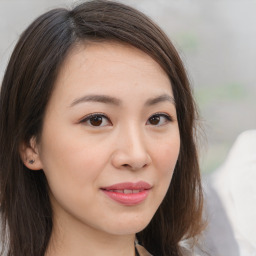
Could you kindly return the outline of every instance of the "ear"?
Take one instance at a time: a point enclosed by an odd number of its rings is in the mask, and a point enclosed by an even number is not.
[[[26,167],[32,170],[39,170],[43,169],[43,166],[40,157],[37,143],[36,142],[36,138],[34,137],[32,137],[29,142],[29,145],[25,143],[25,142],[20,145],[20,155],[23,162]]]

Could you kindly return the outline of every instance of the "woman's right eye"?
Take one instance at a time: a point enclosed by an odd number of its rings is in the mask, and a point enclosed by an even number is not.
[[[102,127],[106,126],[111,125],[109,118],[102,114],[90,114],[81,120],[80,123],[82,123],[89,126],[96,127]]]

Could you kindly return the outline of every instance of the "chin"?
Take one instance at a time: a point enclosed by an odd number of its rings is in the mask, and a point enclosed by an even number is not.
[[[144,216],[143,216],[139,218],[134,217],[133,219],[126,220],[128,219],[123,219],[123,221],[116,223],[115,223],[112,225],[108,225],[108,226],[107,230],[114,235],[123,235],[134,234],[139,232],[146,228],[149,223],[150,223],[151,219],[152,218],[144,218]]]

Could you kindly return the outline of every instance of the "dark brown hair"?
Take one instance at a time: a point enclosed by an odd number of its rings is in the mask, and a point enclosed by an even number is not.
[[[110,1],[96,0],[80,4],[72,10],[60,9],[54,9],[37,18],[22,34],[14,50],[5,73],[1,89],[0,106],[0,180],[1,217],[3,233],[4,249],[8,256],[44,256],[52,231],[52,210],[48,194],[46,178],[43,171],[33,172],[25,167],[19,155],[19,150],[21,143],[28,143],[32,136],[39,138],[41,131],[45,110],[51,94],[60,67],[71,48],[79,42],[112,40],[129,44],[145,52],[158,62],[168,75],[171,82],[176,105],[181,141],[180,153],[170,186],[162,203],[150,223],[144,230],[137,234],[140,243],[146,247],[149,252],[156,256],[182,255],[182,251],[178,243],[183,239],[195,238],[200,232],[202,228],[202,206],[203,202],[197,153],[195,142],[195,122],[197,115],[188,79],[181,60],[173,45],[159,27],[143,14],[136,10],[123,4]]]

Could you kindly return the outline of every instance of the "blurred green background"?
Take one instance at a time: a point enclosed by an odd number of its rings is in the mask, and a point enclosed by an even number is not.
[[[202,172],[209,173],[218,168],[223,162],[227,155],[229,150],[237,136],[243,131],[256,128],[256,105],[255,101],[256,91],[256,0],[220,0],[216,1],[208,0],[126,0],[121,2],[129,4],[141,10],[151,17],[161,26],[171,39],[181,55],[187,69],[198,105],[200,110],[201,118],[200,122],[204,130],[207,140],[202,140],[200,153]],[[0,32],[1,36],[0,45],[0,80],[2,78],[8,59],[18,37],[28,24],[41,13],[54,7],[68,7],[77,1],[67,0],[33,0],[28,1],[20,0],[0,0]]]

